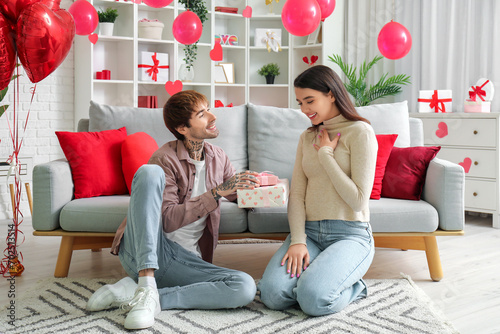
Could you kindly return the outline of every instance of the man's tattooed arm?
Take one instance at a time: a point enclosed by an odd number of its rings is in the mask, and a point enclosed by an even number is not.
[[[256,186],[258,186],[258,181],[254,175],[248,174],[251,173],[257,174],[253,172],[242,172],[237,174],[236,174],[231,178],[225,182],[212,189],[212,194],[215,200],[219,200],[223,196],[225,196],[235,192],[238,189],[252,189]]]

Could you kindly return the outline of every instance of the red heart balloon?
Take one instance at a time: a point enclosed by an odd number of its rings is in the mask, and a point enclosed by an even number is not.
[[[6,18],[10,20],[15,23],[18,19],[23,10],[27,8],[31,5],[38,2],[42,3],[46,5],[51,9],[56,10],[60,8],[60,0],[3,0],[0,4],[0,12],[2,12]]]
[[[75,26],[74,21],[70,13],[63,9],[53,11],[43,3],[35,3],[23,11],[19,17],[17,25],[17,46],[19,58],[31,82],[35,83],[41,81],[55,70],[63,61],[70,50],[75,33]]]
[[[10,27],[10,23],[0,13],[0,59],[2,60],[0,63],[0,91],[7,87],[10,82],[15,68],[16,60],[16,53],[15,46],[13,38],[13,33]]]

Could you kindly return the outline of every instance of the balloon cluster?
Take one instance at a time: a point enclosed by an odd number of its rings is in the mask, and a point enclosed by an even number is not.
[[[286,30],[291,34],[297,36],[305,36],[310,34],[318,28],[320,21],[324,21],[327,17],[331,15],[335,7],[335,0],[288,0],[283,7],[281,16],[282,18],[282,22]]]
[[[75,33],[75,26],[74,21],[70,13],[60,7],[60,0],[3,0],[0,4],[0,60],[0,91],[9,85],[16,65],[16,52],[31,82],[35,83],[41,81],[55,70],[63,61],[70,50]]]

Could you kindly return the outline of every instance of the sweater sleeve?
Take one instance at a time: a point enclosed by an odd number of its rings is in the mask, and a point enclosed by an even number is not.
[[[305,209],[305,197],[307,185],[307,178],[303,171],[302,164],[303,153],[302,150],[304,135],[303,133],[299,140],[296,154],[296,158],[292,176],[292,181],[289,198],[288,211],[288,215],[291,237],[291,245],[296,244],[306,244],[305,223],[306,214]]]
[[[334,150],[330,147],[325,146],[320,149],[318,153],[318,157],[321,164],[338,193],[347,204],[356,212],[360,211],[367,207],[374,180],[377,151],[377,142],[373,131],[370,126],[362,129],[352,138],[349,144],[351,165],[351,173],[350,178],[340,167],[334,157]]]

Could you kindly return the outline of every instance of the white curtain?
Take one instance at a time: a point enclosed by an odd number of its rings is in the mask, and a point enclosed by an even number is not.
[[[375,103],[408,100],[411,113],[417,111],[418,90],[451,89],[453,94],[453,112],[463,112],[463,103],[468,96],[469,87],[476,84],[479,78],[488,78],[498,90],[492,102],[491,112],[500,112],[500,1],[495,0],[348,0],[345,3],[345,45],[343,59],[358,66],[364,61],[368,61],[380,53],[377,46],[378,34],[384,25],[393,19],[406,27],[412,35],[412,48],[408,55],[398,60],[383,59],[369,76],[369,83],[374,84],[383,73],[410,75],[412,84],[403,87],[403,92],[392,99],[377,100]]]

